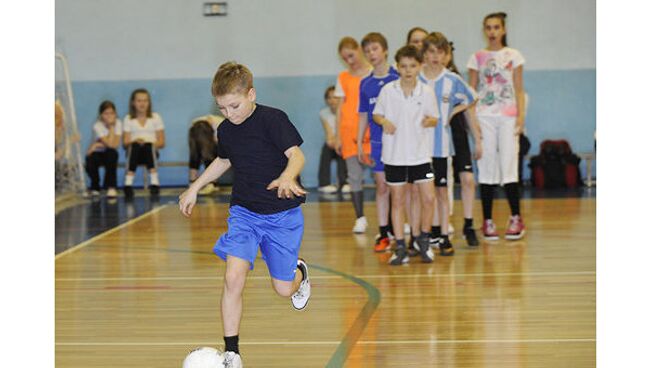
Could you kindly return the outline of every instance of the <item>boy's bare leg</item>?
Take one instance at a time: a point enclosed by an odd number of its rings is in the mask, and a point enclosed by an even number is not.
[[[405,217],[405,223],[409,224],[409,226],[412,222],[413,216],[412,217],[412,212],[409,210],[412,206],[413,201],[412,196],[410,189],[413,186],[410,184],[406,184],[407,188],[406,192],[405,193],[405,210],[406,208]],[[391,222],[392,220],[392,213],[391,215]]]
[[[473,208],[475,193],[475,186],[474,177],[473,173],[469,172],[460,172],[461,186],[461,197],[463,205],[463,211],[465,219],[469,219],[473,218]]]
[[[240,258],[231,256],[227,256],[226,267],[226,271],[224,279],[224,286],[221,305],[223,325],[224,332],[224,336],[234,336],[239,335],[239,331],[242,314],[242,297],[246,279],[250,266],[249,262]]]
[[[388,214],[389,212],[390,198],[390,194],[388,186],[386,182],[385,176],[385,172],[375,172],[376,190],[376,201],[378,222],[379,226],[387,226],[389,222]]]
[[[406,190],[406,185],[389,185],[390,194],[390,198],[392,206],[392,214],[391,212],[392,219],[394,235],[397,240],[404,240],[404,214]]]
[[[406,207],[410,214],[410,219],[411,233],[412,239],[416,237],[421,234],[421,229],[424,225],[421,220],[422,218],[422,205],[421,201],[420,190],[417,184],[407,184],[407,193],[410,193],[411,201],[410,207]]]
[[[436,187],[437,204],[438,210],[438,215],[440,222],[441,235],[439,244],[440,254],[444,256],[453,255],[454,251],[452,246],[449,240],[448,232],[449,222],[449,210],[448,191],[447,187]]]
[[[449,215],[448,187],[435,187],[436,191],[438,215],[442,235],[448,235]]]
[[[419,203],[417,204],[421,207],[420,214],[421,212],[420,218],[416,221],[418,225],[416,228],[413,223],[412,234],[415,248],[410,255],[414,256],[419,254],[425,264],[433,261],[434,255],[430,248],[429,239],[429,226],[431,225],[434,209],[435,199],[433,186],[433,182],[429,181],[427,182],[421,182],[413,185],[418,191]]]
[[[440,200],[436,201],[436,197],[434,195],[434,190],[433,181],[429,181],[416,184],[419,191],[419,196],[421,211],[420,223],[421,223],[420,228],[423,233],[428,233],[433,220],[435,205],[437,201],[439,204]]]
[[[308,273],[308,268],[306,263],[303,259],[299,258],[296,265],[296,270],[294,278],[292,281],[288,281],[272,278],[272,287],[279,296],[284,297],[290,297],[294,309],[299,310],[303,310],[307,306],[311,293],[311,288]]]
[[[391,213],[393,228],[396,241],[396,249],[389,261],[389,265],[401,265],[409,262],[409,258],[404,237],[404,225],[405,203],[407,189],[405,185],[389,185],[390,193],[390,198],[392,206],[392,213]]]
[[[289,297],[295,293],[298,290],[303,279],[303,275],[301,269],[297,268],[295,277],[293,281],[285,281],[272,278],[272,284],[273,288],[278,295],[284,297]]]

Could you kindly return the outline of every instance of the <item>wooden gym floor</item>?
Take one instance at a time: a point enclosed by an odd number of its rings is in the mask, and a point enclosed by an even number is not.
[[[312,298],[306,312],[294,312],[289,301],[273,294],[264,261],[258,259],[246,285],[240,344],[245,367],[596,367],[596,201],[595,196],[522,199],[522,208],[529,234],[521,241],[482,242],[478,249],[469,249],[458,234],[452,240],[457,249],[455,257],[438,257],[429,266],[413,258],[410,265],[398,267],[385,265],[389,255],[372,252],[376,227],[374,202],[366,202],[365,211],[371,225],[366,235],[351,234],[354,217],[350,202],[310,202],[303,206],[306,226],[301,254],[311,266]],[[226,228],[227,200],[203,200],[189,221],[181,217],[171,195],[156,202],[136,202],[132,208],[117,206],[132,219],[122,222],[107,214],[103,205],[87,211],[85,223],[65,228],[57,217],[71,208],[57,214],[55,346],[57,367],[180,367],[183,357],[195,346],[222,346],[220,299],[224,263],[210,252],[215,241]],[[507,202],[496,200],[494,217],[502,234],[508,214]],[[84,226],[88,239],[73,247],[62,245]],[[456,200],[454,222],[456,229],[462,228],[461,202]],[[475,219],[480,219],[480,201],[475,201]]]

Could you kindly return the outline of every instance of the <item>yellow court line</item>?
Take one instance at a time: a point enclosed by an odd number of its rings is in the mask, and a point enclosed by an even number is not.
[[[460,339],[438,340],[431,339],[429,340],[361,340],[356,342],[356,344],[367,345],[390,345],[413,344],[429,344],[433,345],[442,344],[484,344],[503,343],[507,344],[518,343],[587,343],[596,342],[596,338],[559,338],[557,339],[472,339],[464,340]],[[219,345],[223,341],[196,341],[192,342],[59,342],[54,344],[58,346],[187,346],[202,346]],[[240,342],[239,345],[337,345],[341,342],[333,340],[331,341],[256,341]]]
[[[138,221],[142,219],[158,212],[169,205],[165,204],[155,208],[118,226],[111,229],[95,236],[64,251],[55,256],[55,261],[66,255],[70,254],[92,243],[113,233]]]
[[[544,272],[500,273],[472,273],[450,274],[434,274],[382,275],[353,275],[353,276],[366,279],[419,278],[441,278],[483,276],[501,277],[512,276],[583,276],[596,275],[596,271],[569,271],[565,272]],[[166,277],[142,277],[88,278],[58,278],[54,281],[61,282],[94,281],[187,281],[210,280],[222,280],[223,276],[207,276],[203,277],[199,276],[191,277]],[[312,275],[310,279],[338,279],[342,276]],[[253,280],[267,280],[269,276],[250,276],[246,279]]]

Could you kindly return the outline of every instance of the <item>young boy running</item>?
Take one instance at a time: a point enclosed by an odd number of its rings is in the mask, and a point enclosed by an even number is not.
[[[238,345],[240,323],[242,315],[242,298],[246,277],[253,265],[259,248],[268,267],[276,294],[285,297],[290,297],[294,308],[300,310],[305,308],[310,297],[310,284],[306,262],[298,257],[303,232],[304,220],[300,206],[305,200],[305,191],[299,184],[298,176],[304,166],[305,158],[299,147],[304,141],[283,111],[274,108],[257,104],[252,74],[246,66],[231,61],[220,66],[212,81],[212,93],[220,110],[226,119],[218,128],[218,156],[203,173],[180,197],[179,204],[182,214],[189,218],[196,201],[198,191],[205,185],[217,179],[232,165],[235,174],[228,221],[228,231],[220,237],[214,248],[214,253],[227,262],[221,306],[225,346],[225,367],[243,367]]]
[[[450,256],[455,253],[448,234],[449,222],[449,205],[447,183],[448,158],[454,155],[454,150],[449,123],[452,116],[463,111],[476,101],[476,93],[457,75],[448,71],[445,67],[445,57],[451,50],[449,43],[443,34],[435,31],[425,38],[423,49],[424,67],[420,76],[421,82],[426,83],[434,89],[436,96],[438,108],[441,114],[440,123],[436,126],[432,135],[433,144],[432,161],[435,178],[438,216],[433,219],[439,222],[434,223],[432,229],[432,239],[440,238],[438,244],[441,256]]]
[[[361,81],[359,103],[359,127],[357,135],[357,142],[362,142],[369,123],[370,129],[371,159],[373,164],[372,169],[374,173],[376,185],[376,202],[379,227],[379,234],[374,247],[375,252],[384,252],[390,248],[389,231],[391,230],[389,217],[390,203],[389,191],[386,181],[383,164],[381,160],[382,144],[382,127],[373,121],[372,116],[377,98],[381,90],[386,84],[399,78],[398,72],[387,63],[388,53],[388,47],[386,38],[381,33],[373,32],[366,35],[362,40],[361,44],[365,57],[373,67],[372,73]],[[362,145],[358,145],[358,153],[359,159],[362,163],[365,156]]]
[[[414,46],[403,46],[395,55],[400,78],[387,84],[380,91],[373,114],[373,120],[383,128],[381,160],[384,164],[386,181],[389,187],[392,206],[392,220],[397,245],[394,253],[389,262],[392,265],[401,265],[409,262],[404,236],[404,215],[406,184],[411,181],[416,184],[420,192],[421,214],[421,234],[416,239],[423,262],[428,263],[433,261],[433,253],[429,247],[429,229],[432,219],[434,205],[433,178],[430,161],[432,149],[433,128],[438,122],[439,113],[435,101],[434,91],[418,79],[422,58],[420,54]]]

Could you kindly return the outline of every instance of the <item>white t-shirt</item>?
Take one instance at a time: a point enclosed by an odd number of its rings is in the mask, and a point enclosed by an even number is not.
[[[94,123],[93,128],[93,142],[100,142],[100,138],[108,137],[109,133],[109,129],[106,126],[102,121],[99,120]],[[118,119],[116,119],[114,130],[114,135],[122,135],[122,122]],[[105,147],[95,149],[95,152],[103,151],[107,148]]]
[[[319,114],[321,119],[323,119],[328,125],[331,128],[332,132],[336,132],[336,117],[335,113],[333,113],[329,107],[326,107],[321,110]]]
[[[440,115],[436,102],[436,98],[433,89],[418,80],[411,96],[405,96],[398,79],[387,84],[381,89],[373,114],[382,115],[397,127],[393,135],[383,132],[382,139],[382,150],[381,161],[385,164],[396,166],[414,166],[430,162],[433,143],[433,136],[434,128],[426,128],[421,124],[425,116],[434,117],[439,119]]]
[[[141,125],[136,118],[132,118],[127,114],[124,119],[124,127],[123,131],[131,134],[131,140],[134,141],[140,139],[148,143],[156,143],[156,132],[164,129],[164,123],[160,116],[154,112],[151,117],[146,119],[144,126]]]
[[[478,71],[479,78],[479,82],[477,90],[479,98],[477,105],[477,115],[488,116],[500,116],[517,117],[517,111],[516,99],[513,80],[514,73],[514,69],[524,64],[525,60],[519,51],[510,47],[505,47],[498,51],[480,50],[470,56],[467,66],[470,69]]]

